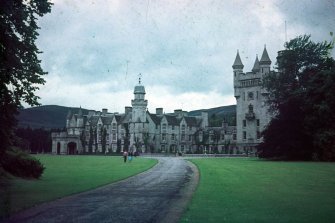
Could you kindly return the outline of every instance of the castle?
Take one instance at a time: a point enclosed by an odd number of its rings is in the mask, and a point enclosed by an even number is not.
[[[234,85],[234,95],[237,101],[236,110],[236,126],[230,126],[225,119],[220,127],[209,127],[208,113],[204,112],[197,116],[189,116],[187,112],[179,109],[170,114],[165,114],[162,108],[156,108],[156,113],[150,113],[147,108],[148,102],[145,98],[145,88],[141,83],[141,78],[134,89],[134,98],[131,102],[132,107],[125,107],[124,114],[110,113],[104,108],[101,112],[90,111],[85,115],[80,108],[78,114],[73,114],[70,109],[66,119],[66,132],[52,132],[52,153],[57,154],[111,153],[117,153],[125,150],[129,151],[169,153],[205,153],[218,152],[235,154],[236,153],[254,153],[256,145],[261,142],[261,132],[270,120],[270,116],[267,111],[268,109],[265,103],[267,92],[261,88],[261,82],[264,75],[270,72],[271,61],[265,47],[261,59],[256,58],[252,72],[243,73],[244,66],[238,51],[233,65]]]

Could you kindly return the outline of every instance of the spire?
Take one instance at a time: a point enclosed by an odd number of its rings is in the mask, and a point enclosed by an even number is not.
[[[134,90],[134,94],[145,94],[145,89],[143,85],[141,83],[141,79],[142,75],[143,74],[139,73],[138,77],[139,83],[138,81],[138,85],[135,86]]]
[[[244,65],[242,63],[239,53],[238,49],[237,51],[237,53],[233,66],[232,64],[233,69],[243,69]]]
[[[139,85],[141,85],[141,78],[142,76],[140,72],[138,76],[139,76]]]
[[[266,45],[265,44],[262,56],[259,62],[261,65],[270,65],[271,63],[271,61],[268,54],[266,49]]]
[[[258,57],[258,55],[256,55],[256,59],[254,65],[252,69],[252,71],[256,73],[257,72],[260,70],[259,62]]]

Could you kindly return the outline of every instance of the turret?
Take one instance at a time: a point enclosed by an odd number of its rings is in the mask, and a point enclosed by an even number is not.
[[[256,73],[260,71],[260,66],[258,58],[258,55],[256,55],[256,59],[254,65],[252,69],[252,72]]]
[[[242,63],[239,53],[239,51],[237,51],[237,54],[233,65],[232,66],[232,67],[234,71],[234,77],[238,76],[237,75],[237,73],[242,73],[243,71],[244,65]]]
[[[234,90],[235,88],[234,95],[237,99],[240,95],[238,87],[239,87],[239,77],[242,72],[243,74],[243,70],[244,66],[241,60],[238,49],[237,52],[237,54],[234,62],[232,66],[234,74]]]
[[[81,106],[80,107],[78,112],[77,121],[77,127],[83,127],[84,125],[83,116]]]
[[[145,99],[145,94],[146,94],[144,86],[141,83],[141,77],[139,77],[139,81],[138,85],[135,86],[134,91],[134,98],[131,102],[133,108],[132,111],[132,121],[135,122],[145,122],[146,120],[146,111],[148,102]]]
[[[269,73],[270,69],[271,61],[269,57],[268,53],[266,49],[266,46],[264,46],[264,50],[263,51],[262,56],[259,62],[260,68],[261,73],[266,74],[264,73]]]

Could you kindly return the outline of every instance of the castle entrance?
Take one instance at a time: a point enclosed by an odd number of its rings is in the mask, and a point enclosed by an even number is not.
[[[77,144],[74,142],[69,142],[67,148],[68,146],[68,153],[69,155],[73,155],[76,154],[77,148]]]
[[[59,156],[60,152],[60,142],[58,142],[57,145],[57,153]]]

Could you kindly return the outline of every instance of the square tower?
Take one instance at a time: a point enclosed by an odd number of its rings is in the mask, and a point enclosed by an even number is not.
[[[237,140],[237,146],[240,151],[248,153],[251,152],[256,152],[255,146],[262,142],[261,133],[269,122],[271,117],[268,111],[268,107],[265,102],[266,102],[267,92],[261,87],[262,80],[265,75],[270,72],[271,61],[268,55],[266,48],[265,47],[260,61],[257,55],[252,71],[250,72],[243,73],[243,65],[238,51],[233,65],[234,79],[234,95],[236,99],[236,118]]]

